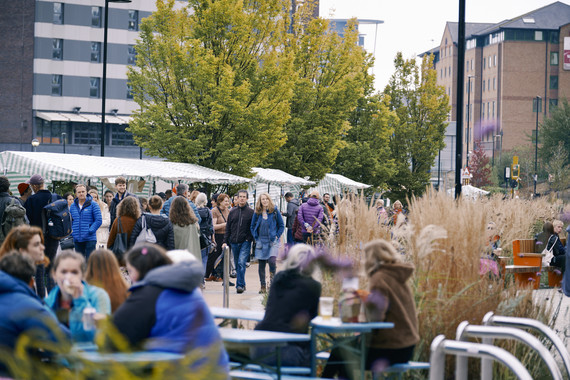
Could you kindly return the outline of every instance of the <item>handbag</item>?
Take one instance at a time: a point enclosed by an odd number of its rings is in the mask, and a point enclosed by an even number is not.
[[[61,250],[74,249],[74,240],[72,235],[70,235],[66,237],[61,239],[59,242],[59,243]]]
[[[542,266],[549,266],[554,256],[553,251],[558,239],[558,236],[556,236],[555,240],[550,249],[548,249],[548,241],[546,247],[542,252],[543,257],[542,262]]]
[[[123,232],[122,225],[119,217],[117,218],[118,226],[118,231],[116,235],[115,240],[111,249],[111,250],[115,255],[119,263],[123,263],[123,258],[125,253],[128,249],[128,233]]]
[[[135,244],[146,243],[153,243],[153,244],[157,242],[157,240],[152,230],[148,227],[147,226],[146,222],[146,218],[143,214],[142,217],[142,226],[140,234],[138,235],[136,239]]]

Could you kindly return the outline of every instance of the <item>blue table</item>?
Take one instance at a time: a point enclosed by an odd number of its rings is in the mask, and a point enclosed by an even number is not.
[[[355,323],[344,323],[338,318],[333,318],[325,320],[321,317],[316,317],[311,322],[311,376],[316,377],[317,339],[324,340],[328,345],[323,349],[327,350],[342,346],[350,350],[356,350],[360,355],[360,373],[361,379],[364,379],[366,359],[366,339],[361,339],[360,350],[356,349],[348,344],[358,336],[336,338],[331,334],[344,334],[348,333],[353,334],[357,333],[362,334],[369,334],[372,330],[393,328],[394,324],[390,322],[377,322]]]
[[[266,346],[275,347],[276,365],[274,368],[258,361],[242,355],[228,351],[231,359],[243,363],[238,369],[246,366],[251,363],[260,365],[261,367],[272,370],[277,374],[277,378],[281,380],[281,348],[292,342],[310,342],[311,336],[307,334],[300,334],[279,332],[258,330],[248,330],[229,328],[220,328],[219,331],[226,347],[231,349],[232,347],[236,348]]]
[[[245,320],[258,321],[262,321],[264,317],[265,313],[264,311],[256,311],[250,310],[236,309],[217,307],[210,307],[210,311],[214,318],[220,318],[225,320],[222,322],[221,326],[225,325],[226,321],[231,320],[232,327],[237,328],[237,321],[240,319]]]

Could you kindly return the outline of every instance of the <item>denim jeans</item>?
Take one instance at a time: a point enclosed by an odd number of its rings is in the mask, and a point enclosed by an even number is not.
[[[76,252],[83,254],[83,255],[87,261],[88,259],[90,254],[96,249],[97,241],[88,241],[82,242],[74,241],[75,249]]]
[[[231,243],[231,248],[235,261],[237,278],[236,287],[240,287],[245,288],[245,277],[246,265],[247,259],[250,254],[251,248],[251,242],[245,241],[241,243]]]
[[[295,245],[295,242],[293,234],[293,230],[292,228],[288,228],[287,231],[287,244],[288,246],[292,246]]]
[[[208,259],[208,255],[210,247],[207,247],[201,250],[202,263],[204,271],[204,277],[205,275],[206,267]]]

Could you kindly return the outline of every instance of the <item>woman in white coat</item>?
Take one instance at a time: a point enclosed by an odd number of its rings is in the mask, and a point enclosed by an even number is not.
[[[96,189],[91,189],[88,193],[92,196],[93,200],[98,204],[101,210],[102,220],[102,224],[98,229],[96,233],[97,239],[97,248],[107,248],[107,243],[109,236],[110,217],[110,213],[108,205],[100,200]]]

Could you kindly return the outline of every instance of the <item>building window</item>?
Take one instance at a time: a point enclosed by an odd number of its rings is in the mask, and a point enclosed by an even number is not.
[[[111,124],[111,145],[126,146],[131,146],[135,145],[133,138],[132,133],[125,130],[127,125],[121,124],[122,125],[116,124]]]
[[[95,62],[98,63],[100,62],[101,52],[101,43],[99,42],[91,42],[91,62]]]
[[[53,5],[53,23],[56,24],[63,24],[64,22],[64,7],[63,3],[59,2],[54,2]]]
[[[532,111],[533,113],[538,111],[539,112],[543,111],[542,110],[542,99],[540,98],[533,98],[533,109]],[[537,104],[538,102],[538,106]]]
[[[493,57],[489,56],[489,62],[488,65],[490,69],[492,66],[492,58]]]
[[[483,59],[483,69],[486,69],[486,59]]]
[[[493,90],[496,90],[496,79],[494,76],[493,81]]]
[[[129,84],[127,84],[127,89],[126,98],[131,100],[135,97],[133,97],[132,86]]]
[[[553,111],[556,106],[557,108],[558,103],[558,99],[549,99],[549,112],[551,112]]]
[[[487,119],[489,119],[490,115],[490,104],[492,103],[488,102],[487,105]]]
[[[94,77],[90,77],[90,97],[94,98],[98,98],[99,96],[100,78]]]
[[[101,27],[101,20],[102,8],[100,7],[92,7],[92,12],[91,10],[92,15],[91,26],[94,27]]]
[[[51,92],[53,96],[62,96],[62,75],[53,75],[51,84],[52,92]]]
[[[468,72],[469,71],[470,63],[468,60],[466,63],[466,72]]]
[[[127,64],[130,65],[134,65],[136,61],[136,52],[135,45],[128,45],[128,55]]]
[[[550,78],[550,84],[549,88],[552,89],[558,89],[558,76],[556,75],[551,75]]]
[[[534,39],[537,41],[542,41],[543,39],[543,32],[541,31],[535,31],[535,34]]]
[[[485,92],[485,86],[486,82],[484,79],[482,82],[482,92]]]
[[[559,64],[559,53],[557,52],[551,52],[550,55],[550,65],[554,66],[558,66]]]
[[[495,116],[495,101],[493,101],[492,104],[492,117],[494,120]]]
[[[49,121],[37,118],[37,131],[36,136],[42,144],[62,144],[62,133],[67,132],[68,126],[68,122],[58,121]]]
[[[61,39],[53,39],[52,46],[52,59],[57,60],[62,60],[63,58],[63,40]]]
[[[554,44],[558,44],[559,42],[559,32],[557,31],[554,31],[550,32],[550,42]]]
[[[73,133],[73,144],[99,145],[101,142],[100,133],[101,127],[100,123],[91,123],[83,124],[74,126]]]
[[[443,71],[440,67],[440,78],[443,78]]]
[[[495,54],[493,57],[494,63],[494,67],[498,66],[497,65],[497,57]]]
[[[487,80],[487,87],[488,91],[491,91],[490,78]]]
[[[482,115],[481,119],[484,120],[485,118],[485,104],[483,101],[481,111]]]
[[[129,10],[128,13],[129,17],[128,26],[128,30],[135,31],[139,30],[138,29],[138,10]]]

